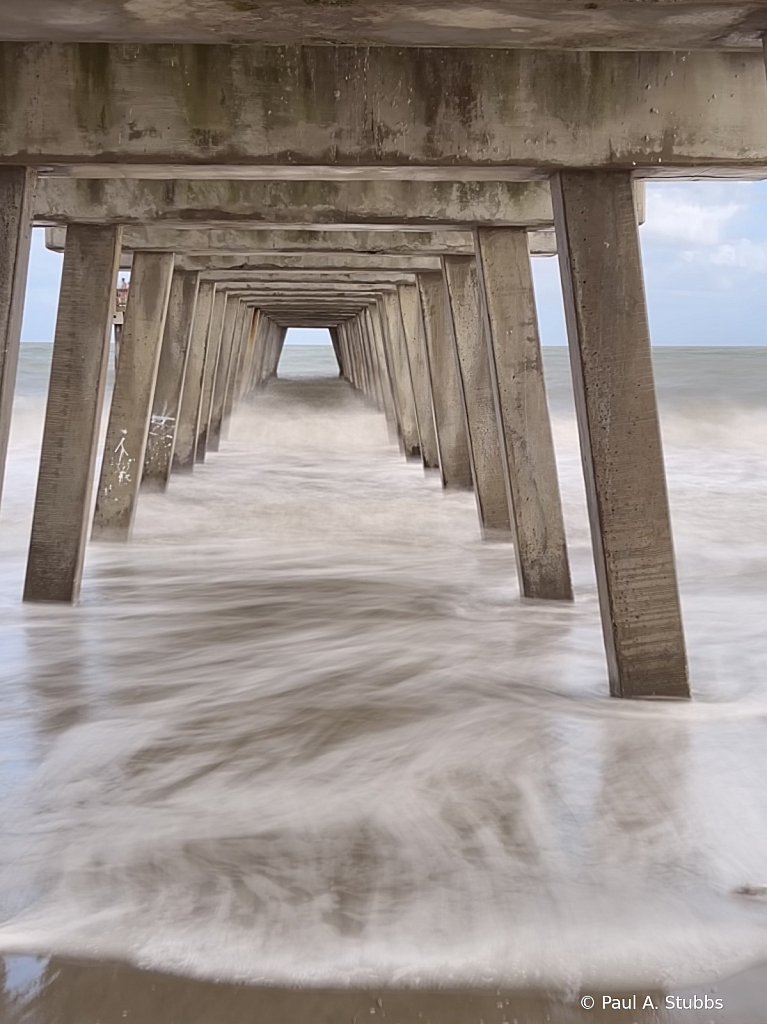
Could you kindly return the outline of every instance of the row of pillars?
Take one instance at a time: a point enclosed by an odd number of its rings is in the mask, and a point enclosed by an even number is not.
[[[542,600],[573,599],[555,457],[548,413],[526,233],[516,228],[476,229],[474,256],[444,256],[441,272],[418,273],[413,282],[381,290],[375,299],[330,326],[341,374],[375,403],[396,426],[406,455],[440,471],[445,487],[474,488],[484,537],[513,542],[522,596]],[[611,692],[620,696],[688,696],[687,672],[656,404],[633,191],[629,172],[561,172],[551,183],[588,505]],[[129,536],[140,485],[164,488],[171,470],[188,471],[218,444],[235,399],[250,394],[275,373],[286,329],[247,301],[175,266],[172,253],[136,252],[96,501],[93,536],[119,540]],[[78,595],[89,522],[121,237],[120,227],[75,225],[68,227],[44,434],[24,596],[26,600],[74,601]],[[0,321],[7,360],[23,294],[29,240],[30,172],[10,167],[0,172],[5,215],[0,226],[0,256],[14,273],[0,275]]]
[[[212,451],[217,451],[236,397],[274,375],[286,332],[241,299],[199,278],[201,273],[175,269],[173,253],[143,251],[135,253],[93,514],[92,538],[113,541],[129,539],[140,489],[165,490],[172,471],[188,473]],[[86,543],[88,538],[99,433],[109,361],[110,335],[120,249],[120,228],[73,224],[67,231],[46,414],[24,594],[24,600],[74,602],[79,594]]]

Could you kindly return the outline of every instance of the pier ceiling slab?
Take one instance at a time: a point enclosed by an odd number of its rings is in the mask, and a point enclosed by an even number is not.
[[[758,45],[758,35],[767,29],[764,4],[744,0],[657,0],[653,3],[637,3],[632,0],[603,0],[593,5],[577,0],[484,0],[470,4],[457,0],[350,0],[320,3],[303,0],[80,0],[63,11],[61,0],[3,0],[0,16],[0,32],[4,38],[18,40],[217,43],[233,40],[287,44],[303,42],[411,46],[498,46],[520,48],[659,49],[748,47]]]
[[[17,43],[0,43],[0,161],[51,169],[67,165],[271,167],[276,178],[285,167],[396,169],[439,168],[445,173],[476,168],[534,178],[564,168],[622,168],[646,173],[717,172],[759,176],[767,170],[767,95],[761,51],[604,52],[483,49],[232,45],[212,46]]]

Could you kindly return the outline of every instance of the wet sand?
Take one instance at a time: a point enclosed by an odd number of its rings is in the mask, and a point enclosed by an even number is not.
[[[6,991],[0,998],[0,1020],[5,1024],[243,1024],[360,1024],[381,1021],[393,1024],[586,1024],[592,1022],[623,1024],[764,1024],[767,1020],[767,965],[758,966],[716,983],[667,990],[670,997],[680,1008],[667,1009],[665,991],[644,987],[628,990],[583,989],[572,996],[543,991],[500,988],[419,990],[365,989],[294,989],[227,984],[170,976],[114,963],[72,961],[64,959],[38,960],[27,957],[5,959]],[[635,997],[637,1008],[602,1008],[602,998],[607,994],[627,1004]],[[584,1009],[580,1004],[582,997],[591,995],[595,1000],[595,1009]],[[723,1009],[705,1009],[706,996],[711,1003],[721,999]],[[696,995],[705,1004],[701,1009],[687,1008]],[[640,1009],[649,997],[658,1009]]]

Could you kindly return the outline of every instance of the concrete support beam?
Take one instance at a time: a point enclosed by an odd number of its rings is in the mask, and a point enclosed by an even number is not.
[[[476,260],[471,257],[445,257],[444,262],[445,287],[448,299],[448,323],[458,369],[457,379],[464,416],[470,462],[482,535],[485,539],[508,541],[512,540],[508,501],[502,462],[496,398],[483,326],[480,321]]]
[[[178,419],[172,463],[172,472],[192,473],[194,467],[208,351],[208,340],[216,288],[215,283],[202,281],[199,286],[189,345],[189,350]]]
[[[24,593],[25,601],[75,602],[79,594],[92,495],[94,470],[108,361],[112,314],[114,307],[121,231],[118,227],[70,226],[64,258],[46,415]]]
[[[224,169],[267,164],[273,179],[285,168],[306,178],[315,166],[342,179],[348,168],[388,171],[388,176],[415,177],[420,166],[459,177],[475,167],[524,180],[568,167],[607,168],[667,173],[696,168],[741,169],[752,175],[767,172],[767,97],[761,53],[704,51],[651,53],[471,49],[305,45],[275,49],[258,45],[207,47],[5,42],[0,45],[0,75],[14,86],[5,97],[0,143],[3,162],[57,168],[98,165],[102,174],[123,175],[122,165],[132,165],[137,176],[147,177],[149,168],[163,168],[167,177],[183,177],[178,165],[210,165],[209,177],[222,177]]]
[[[240,298],[230,293],[227,299],[220,344],[219,357],[213,394],[207,439],[207,451],[219,451],[221,432],[225,406],[234,338],[235,326],[240,303]]]
[[[654,383],[638,234],[628,172],[570,172],[557,176],[552,183],[566,317],[593,546],[611,693],[623,697],[686,697],[690,695]]]
[[[394,388],[394,395],[399,414],[402,441],[406,458],[420,460],[421,456],[420,440],[409,361],[404,332],[398,291],[389,291],[382,296],[382,307],[385,329],[388,335],[391,358],[391,372]]]
[[[447,296],[442,273],[417,274],[423,320],[426,358],[432,394],[439,463],[443,486],[471,489],[472,481],[468,442],[463,411],[461,405],[457,366],[449,335]]]
[[[739,49],[757,46],[765,25],[763,10],[750,4],[728,0],[679,0],[670,6],[647,7],[619,0],[605,0],[587,13],[560,0],[539,0],[532,8],[527,0],[487,0],[467,14],[464,0],[442,0],[438,8],[412,0],[382,5],[379,0],[357,0],[351,8],[345,4],[307,5],[304,0],[284,0],[256,16],[248,3],[202,4],[197,0],[174,0],[173,4],[132,4],[127,8],[123,0],[79,0],[62,18],[58,7],[32,0],[5,0],[0,17],[1,38],[22,40],[40,38],[57,41],[95,42],[217,44],[220,50],[233,39],[287,47],[286,62],[292,58],[292,44],[305,44],[310,40],[332,41],[334,45],[473,47],[564,50],[577,44],[582,49],[607,50],[670,50]]]
[[[9,166],[0,169],[0,499],[2,492],[18,360],[22,318],[28,267],[31,232],[31,216],[36,173],[26,168]]]
[[[227,428],[233,409],[236,383],[239,372],[240,363],[252,315],[252,306],[246,304],[246,301],[240,301],[234,327],[232,348],[222,416],[221,433],[222,438],[227,436]]]
[[[285,272],[301,272],[309,279],[315,274],[340,273],[358,271],[373,273],[398,273],[411,274],[421,271],[440,270],[439,256],[372,254],[361,252],[349,252],[275,251],[262,253],[255,252],[244,255],[232,254],[220,254],[204,256],[177,256],[177,266],[185,269],[201,271],[206,280],[220,281],[232,276],[252,272],[262,273],[266,271]]]
[[[207,441],[220,352],[223,325],[227,300],[226,292],[217,291],[214,298],[206,350],[207,354],[200,403],[199,418],[195,454],[195,462],[204,462],[207,450]]]
[[[256,336],[260,312],[258,308],[252,306],[248,327],[244,356],[242,360],[237,379],[235,396],[237,400],[241,399],[249,388],[252,376],[255,353]]]
[[[157,375],[142,481],[143,486],[156,490],[165,490],[170,476],[176,437],[176,430],[183,390],[191,331],[195,313],[199,281],[198,273],[174,269],[160,359]]]
[[[415,404],[422,459],[425,468],[438,469],[440,465],[434,420],[431,387],[426,357],[421,307],[417,284],[413,283],[398,286],[398,291]]]
[[[381,256],[417,256],[423,258],[451,253],[468,255],[473,253],[473,240],[469,230],[450,229],[436,230],[370,228],[363,230],[309,228],[299,231],[280,228],[267,230],[249,227],[178,227],[162,224],[130,225],[124,232],[123,250],[127,253],[137,250],[150,249],[173,251],[187,259],[197,256],[219,256],[237,262],[234,258],[239,255],[239,263],[253,259],[252,254],[270,254],[305,254],[318,253]],[[547,229],[527,233],[532,254],[551,255],[556,252],[553,230]],[[66,227],[46,228],[46,243],[51,249],[62,250],[65,243]],[[186,269],[200,269],[191,263],[182,263]]]
[[[344,373],[338,330],[336,327],[330,327],[329,330],[331,341],[339,371],[339,376],[343,377]]]
[[[514,541],[521,595],[530,599],[573,600],[556,464],[545,387],[530,262],[523,233],[513,229],[480,229],[476,234],[482,314],[499,417],[501,456]]]
[[[548,182],[481,181],[469,182],[375,181],[331,181],[153,180],[42,178],[35,196],[35,221],[42,224],[65,224],[73,222],[115,223],[125,225],[163,223],[179,226],[225,224],[279,226],[299,231],[320,225],[340,225],[363,228],[372,225],[448,227],[458,224],[528,227],[552,225],[553,219]]]
[[[133,523],[144,461],[158,367],[173,273],[173,253],[136,253],[128,296],[97,493],[92,535],[94,539],[128,541]]]

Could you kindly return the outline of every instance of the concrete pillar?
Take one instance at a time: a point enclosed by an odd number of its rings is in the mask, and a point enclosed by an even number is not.
[[[421,459],[421,449],[408,354],[405,340],[398,293],[394,291],[387,291],[382,298],[384,328],[388,335],[391,360],[390,370],[392,375],[396,403],[398,407],[405,455],[409,459]]]
[[[17,369],[23,309],[28,268],[36,172],[30,168],[9,166],[0,168],[0,498],[2,492]]]
[[[371,373],[369,353],[369,347],[364,333],[361,314],[354,319],[354,327],[358,350],[360,355],[360,360],[361,380],[363,393],[373,402],[373,385]]]
[[[361,367],[361,358],[360,354],[356,328],[356,318],[352,318],[347,323],[346,328],[349,341],[349,347],[351,356],[352,374],[352,380],[355,388],[363,394],[363,383]]]
[[[404,284],[397,286],[414,398],[422,461],[426,468],[439,468],[439,459],[435,428],[430,381],[426,362],[420,301],[416,284]]]
[[[176,428],[182,397],[192,326],[194,320],[200,273],[176,269],[173,274],[162,346],[157,376],[144,464],[143,486],[157,490],[164,490],[167,486],[172,464],[176,435]]]
[[[262,387],[264,380],[266,363],[268,351],[268,346],[272,330],[272,321],[263,313],[259,318],[256,341],[256,356],[254,372],[254,387]]]
[[[423,318],[426,358],[432,394],[439,461],[443,486],[468,489],[472,487],[472,480],[467,436],[460,396],[457,366],[449,335],[447,299],[442,272],[428,272],[417,275]]]
[[[338,328],[330,326],[328,329],[334,353],[339,370],[339,376],[343,377],[344,375],[341,352],[339,343]]]
[[[473,257],[449,256],[442,259],[448,302],[450,332],[458,368],[458,379],[465,416],[471,466],[482,534],[487,539],[510,541],[512,537],[506,484],[503,470],[496,397],[491,376],[489,355],[479,311],[476,261]]]
[[[97,493],[92,535],[96,539],[123,541],[129,538],[134,518],[144,459],[175,258],[172,253],[137,251],[134,255],[127,303]]]
[[[109,354],[109,344],[122,232],[120,228],[72,224],[67,230],[45,423],[24,593],[24,600],[74,602],[79,594],[92,494],[96,452]]]
[[[240,399],[246,396],[251,390],[254,360],[256,352],[256,340],[258,325],[261,315],[257,308],[251,307],[248,325],[245,356],[242,362],[237,387],[236,397]]]
[[[377,406],[387,417],[393,426],[395,419],[395,403],[393,393],[393,384],[391,376],[391,366],[381,316],[383,312],[379,302],[365,306],[360,318],[364,328],[367,349],[371,366],[374,386],[374,396]]]
[[[349,344],[348,327],[347,323],[342,322],[338,327],[338,333],[340,345],[343,356],[343,369],[344,377],[351,386],[354,387],[354,377],[353,364]]]
[[[207,440],[207,451],[219,451],[221,431],[232,350],[234,339],[235,324],[240,303],[239,299],[231,295],[227,299],[221,338],[219,357],[213,394]]]
[[[216,289],[215,283],[203,281],[199,286],[189,345],[189,350],[179,413],[171,471],[191,473],[194,467],[202,396],[208,354],[208,340]]]
[[[219,360],[223,324],[227,300],[227,293],[217,291],[214,298],[206,348],[207,352],[200,404],[195,453],[195,462],[204,462],[207,450],[207,443],[213,396]]]
[[[229,366],[229,371],[226,386],[221,426],[221,436],[226,437],[234,403],[234,394],[242,355],[252,310],[244,301],[240,301],[235,319],[232,347]]]
[[[556,463],[545,386],[527,236],[523,228],[478,229],[475,236],[483,317],[501,429],[500,438],[503,468],[511,517],[521,594],[527,598],[572,600],[572,590]]]
[[[630,173],[626,171],[571,171],[552,176],[552,194],[582,456],[611,693],[623,697],[686,697],[690,695],[653,374],[640,251]]]
[[[384,394],[384,382],[389,373],[382,338],[375,329],[371,307],[367,306],[360,314],[359,322],[369,375],[369,381],[371,392],[371,398],[378,409],[384,411],[385,407]]]

